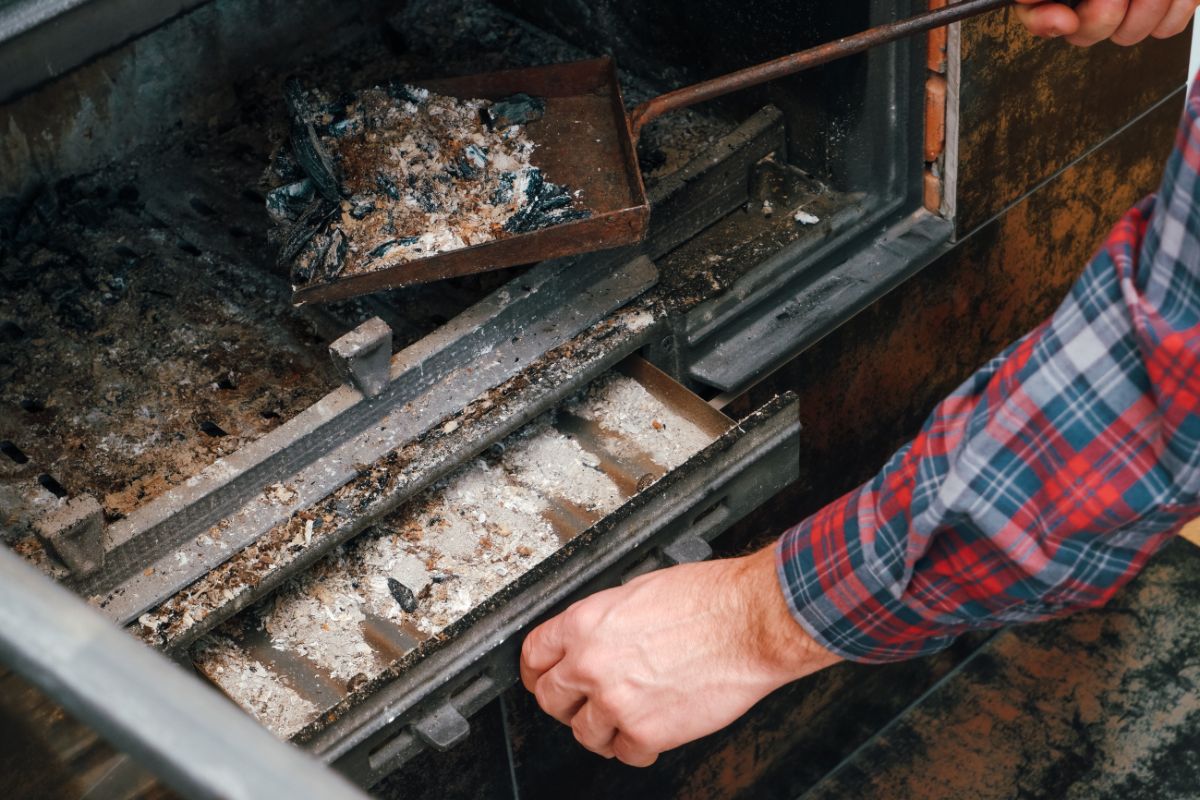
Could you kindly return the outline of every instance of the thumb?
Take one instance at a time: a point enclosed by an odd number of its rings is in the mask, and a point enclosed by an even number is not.
[[[1079,16],[1068,6],[1064,4],[1039,0],[1019,0],[1013,10],[1021,24],[1033,35],[1048,38],[1073,35],[1078,29],[1080,24]]]
[[[532,693],[535,689],[538,678],[561,660],[565,654],[565,647],[562,628],[562,616],[559,615],[543,623],[528,634],[522,645],[520,667],[521,678],[524,687]]]

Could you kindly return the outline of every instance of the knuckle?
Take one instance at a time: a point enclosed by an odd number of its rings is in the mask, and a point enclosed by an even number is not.
[[[579,679],[585,683],[593,685],[600,682],[604,676],[604,666],[600,661],[589,654],[585,652],[578,657],[574,665],[574,672]]]
[[[545,711],[549,711],[548,706],[553,696],[553,689],[548,679],[545,676],[537,681],[533,691],[534,696],[540,707]]]
[[[535,648],[535,637],[537,634],[536,630],[527,635],[524,639],[521,646],[521,659],[528,662],[533,656]]]
[[[573,630],[582,631],[590,630],[599,620],[599,615],[592,604],[582,600],[568,609],[565,613],[565,620]]]
[[[635,723],[628,727],[623,727],[620,729],[624,739],[631,750],[644,752],[647,751],[656,751],[655,743],[651,734],[643,724]]]

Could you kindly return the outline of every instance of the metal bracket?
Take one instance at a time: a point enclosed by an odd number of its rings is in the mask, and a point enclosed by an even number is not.
[[[354,386],[367,398],[377,397],[387,385],[389,378],[393,331],[380,317],[373,317],[330,344],[329,351],[336,369],[346,382]]]
[[[687,536],[670,545],[663,547],[662,551],[664,564],[668,566],[705,561],[712,557],[713,549],[709,542],[696,536]]]
[[[467,738],[470,732],[470,723],[454,706],[447,702],[431,714],[414,723],[413,730],[424,743],[440,751],[445,751]]]
[[[65,505],[49,513],[35,525],[36,534],[69,569],[74,576],[81,577],[94,573],[102,567],[105,559],[103,510],[98,501],[90,495],[81,495],[68,500]]]

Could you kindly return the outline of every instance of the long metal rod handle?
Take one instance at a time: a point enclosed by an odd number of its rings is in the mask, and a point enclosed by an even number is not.
[[[663,114],[739,90],[789,75],[913,35],[1013,4],[1016,0],[964,0],[932,11],[927,11],[904,20],[878,26],[862,32],[658,96],[635,107],[630,115],[631,134],[636,142],[644,125]]]

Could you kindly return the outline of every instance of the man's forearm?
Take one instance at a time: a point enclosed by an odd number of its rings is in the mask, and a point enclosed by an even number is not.
[[[1185,523],[1200,513],[1200,196],[1200,89],[1195,87],[1159,195],[1127,213],[1052,318],[988,365],[936,408],[918,436],[874,479],[785,534],[779,550],[781,573],[796,618],[827,648],[862,662],[895,660],[934,651],[969,629],[1036,620],[1105,603]]]

